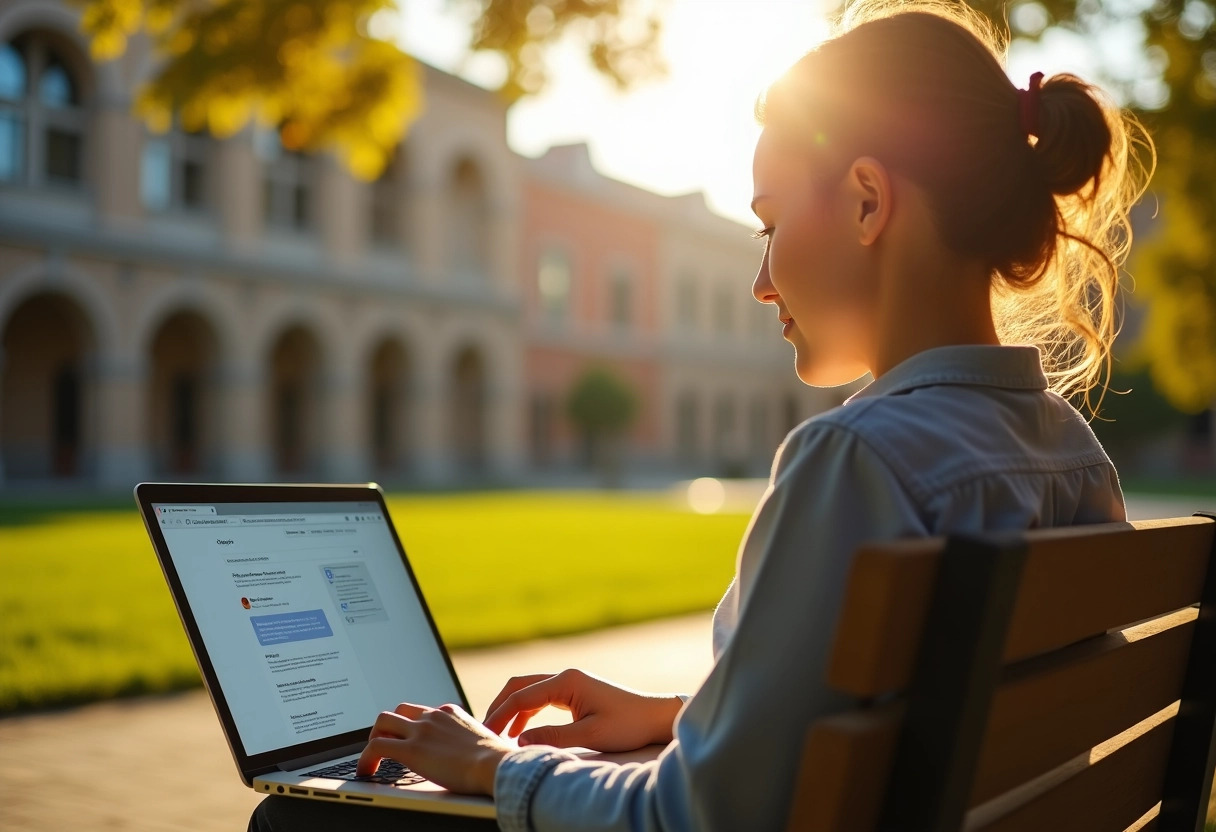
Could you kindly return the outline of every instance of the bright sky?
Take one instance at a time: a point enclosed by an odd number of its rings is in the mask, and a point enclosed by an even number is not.
[[[669,68],[668,76],[622,95],[592,69],[578,49],[560,43],[549,57],[550,84],[542,94],[519,102],[509,111],[508,140],[515,151],[536,157],[553,145],[586,140],[597,168],[606,175],[668,195],[702,189],[713,209],[751,225],[751,154],[759,132],[752,115],[756,95],[828,33],[823,13],[827,0],[667,0],[662,48]],[[468,22],[455,16],[446,0],[401,0],[402,16],[397,26],[402,47],[424,61],[489,87],[497,86],[504,72],[494,55],[466,56]],[[1138,23],[1132,22],[1094,46],[1064,32],[1049,32],[1041,45],[1013,49],[1008,74],[1022,87],[1032,72],[1072,71],[1092,80],[1096,66],[1127,62],[1126,55],[1138,55]],[[1134,73],[1129,65],[1116,74]],[[1153,90],[1136,91],[1149,99]]]

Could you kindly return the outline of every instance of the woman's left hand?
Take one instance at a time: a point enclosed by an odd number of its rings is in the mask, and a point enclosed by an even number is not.
[[[444,705],[436,709],[402,702],[393,712],[385,711],[378,716],[358,763],[357,775],[373,774],[383,757],[396,760],[436,784],[457,793],[494,795],[494,780],[499,762],[513,747],[487,729],[457,705]]]

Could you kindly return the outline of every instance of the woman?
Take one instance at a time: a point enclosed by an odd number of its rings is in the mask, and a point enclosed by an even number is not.
[[[851,554],[863,540],[1115,521],[1125,517],[1117,474],[1080,413],[1063,398],[1095,387],[1109,362],[1118,269],[1131,238],[1126,213],[1146,182],[1132,152],[1142,132],[1092,87],[1071,76],[1033,77],[1026,90],[1016,89],[1001,70],[999,39],[966,7],[943,3],[866,0],[850,8],[839,34],[806,56],[769,90],[756,110],[765,128],[754,155],[754,206],[767,247],[752,289],[757,301],[772,305],[796,351],[796,372],[807,385],[839,385],[869,372],[875,380],[844,405],[797,426],[776,454],[770,484],[740,547],[737,575],[714,615],[715,667],[700,690],[687,700],[627,691],[579,672],[514,678],[494,702],[483,726],[453,706],[433,709],[406,704],[378,718],[360,766],[366,772],[390,756],[451,790],[495,795],[501,829],[774,829],[784,825],[804,731],[811,720],[849,704],[824,685],[823,672]],[[657,741],[670,743],[657,762],[622,766],[580,761],[556,745],[619,751]],[[572,710],[571,726],[520,731],[546,703]],[[409,830],[412,818],[383,810],[361,820]],[[287,809],[266,803],[255,823]],[[516,749],[498,735],[505,728],[521,742]]]

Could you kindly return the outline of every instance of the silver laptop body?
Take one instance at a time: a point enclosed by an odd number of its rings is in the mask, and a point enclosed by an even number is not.
[[[470,708],[376,485],[233,485],[142,483],[134,489],[138,505],[243,782],[262,793],[490,818],[496,816],[492,799],[453,794],[429,782],[392,785],[332,778],[314,773],[359,756],[376,715],[402,701],[434,706],[452,702]]]

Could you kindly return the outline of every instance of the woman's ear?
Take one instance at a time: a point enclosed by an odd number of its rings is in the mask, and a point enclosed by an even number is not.
[[[861,157],[854,161],[846,178],[847,196],[854,209],[854,219],[858,241],[865,246],[870,246],[877,241],[887,226],[893,207],[893,193],[890,176],[884,165],[873,157]]]

